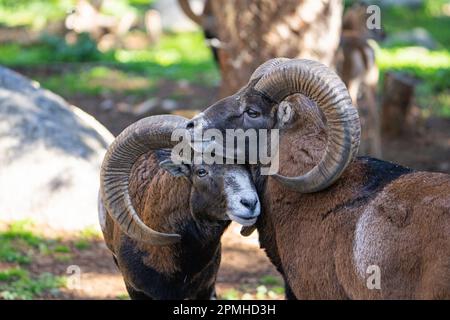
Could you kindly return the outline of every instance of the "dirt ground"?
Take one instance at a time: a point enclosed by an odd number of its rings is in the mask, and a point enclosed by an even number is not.
[[[70,248],[70,259],[60,259],[66,255],[52,255],[34,254],[32,263],[26,269],[33,275],[37,276],[43,273],[50,273],[56,276],[67,276],[67,286],[58,290],[57,293],[48,292],[36,298],[39,299],[129,299],[121,275],[101,237],[90,241],[89,247],[81,250],[74,245],[76,239],[73,234],[64,233],[38,227],[39,231],[49,237],[58,239],[58,244]],[[282,280],[259,246],[256,232],[249,237],[244,238],[239,234],[240,226],[233,223],[226,232],[223,238],[223,252],[221,266],[217,281],[217,292],[220,299],[235,299],[239,298],[252,299],[262,298],[267,299],[283,299]],[[16,266],[5,263],[0,263],[0,270]]]
[[[217,284],[219,297],[231,299],[240,298],[258,298],[279,299],[283,298],[281,279],[266,257],[263,251],[259,249],[256,232],[250,238],[242,238],[239,234],[239,228],[236,224],[231,226],[223,238],[223,257]],[[391,139],[383,142],[384,159],[397,162],[415,169],[437,171],[450,173],[450,119],[430,118],[415,132],[397,139]],[[126,299],[127,297],[121,276],[113,262],[111,256],[100,238],[93,243],[89,250],[79,250],[73,248],[73,256],[69,264],[79,266],[81,270],[81,287],[62,289],[62,295],[55,296],[49,295],[40,298],[75,299]],[[105,97],[80,95],[65,97],[68,101],[92,115],[117,136],[125,127],[147,114],[138,116],[115,107],[107,109],[101,107],[104,103]],[[217,89],[206,88],[198,85],[189,85],[186,95],[182,100],[183,105],[188,106],[194,102],[194,96],[196,105],[206,107],[216,100]],[[49,257],[39,259],[32,265],[30,270],[41,273],[47,271],[60,275],[66,275],[68,263],[54,260]],[[157,95],[162,98],[179,84],[167,82]],[[114,107],[130,98],[119,95],[114,95],[107,97]],[[196,111],[188,110],[182,114],[190,116]],[[32,72],[21,71],[29,76],[33,77]],[[67,241],[70,247],[71,240],[70,236]]]

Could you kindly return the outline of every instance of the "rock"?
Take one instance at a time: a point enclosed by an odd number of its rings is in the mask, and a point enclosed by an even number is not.
[[[161,103],[161,105],[162,109],[166,112],[171,112],[177,109],[178,108],[178,104],[175,100],[169,99],[164,99]]]
[[[156,113],[154,109],[158,106],[159,102],[159,98],[151,98],[135,106],[134,107],[132,113],[136,115],[137,116],[141,116],[147,113],[151,112],[156,115],[159,111],[163,111],[161,110],[156,110]]]
[[[47,225],[52,228],[75,230],[91,226],[98,226],[97,211],[97,198],[99,186],[99,171],[104,154],[113,137],[106,129],[93,118],[76,107],[68,105],[62,98],[46,90],[39,88],[38,84],[4,67],[0,67],[0,222],[30,218],[37,223]]]
[[[430,50],[437,49],[437,43],[428,32],[428,31],[422,28],[415,28],[410,31],[398,32],[391,35],[387,37],[383,43],[386,46],[407,45],[424,47]]]
[[[178,109],[178,103],[174,100],[169,99],[165,99],[161,101],[160,99],[155,97],[156,98],[151,98],[145,101],[134,106],[127,111],[137,116],[146,116],[162,114],[167,114],[172,112]]]
[[[113,109],[114,105],[114,101],[110,99],[105,99],[107,100],[103,100],[100,104],[100,108],[105,111],[109,111]]]
[[[119,112],[127,113],[131,113],[132,112],[132,108],[133,106],[129,103],[124,102],[120,102],[116,104],[116,107]]]
[[[189,90],[190,88],[190,84],[188,80],[184,79],[177,81],[177,84],[180,89],[185,90]]]

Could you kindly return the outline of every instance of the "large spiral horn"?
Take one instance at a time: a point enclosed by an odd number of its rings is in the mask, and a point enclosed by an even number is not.
[[[328,143],[324,154],[321,160],[315,167],[305,174],[297,177],[287,177],[280,175],[275,175],[276,179],[285,185],[297,191],[306,193],[319,191],[326,188],[336,181],[356,154],[359,146],[360,134],[360,123],[357,110],[353,105],[347,89],[342,81],[334,72],[324,65],[318,62],[304,59],[287,59],[269,69],[254,86],[254,89],[269,97],[279,103],[288,96],[297,93],[303,94],[316,103],[326,117],[328,128]]]
[[[179,116],[167,115],[161,115],[144,118],[126,128],[114,141],[108,149],[101,167],[101,176],[100,189],[101,197],[107,211],[113,219],[127,235],[133,239],[155,245],[166,245],[174,243],[180,240],[180,235],[163,233],[158,232],[145,225],[138,215],[132,204],[129,192],[129,182],[131,171],[133,166],[140,156],[148,152],[149,150],[173,147],[178,141],[171,141],[171,135],[174,130],[180,128],[185,128],[188,119]]]
[[[281,57],[279,58],[274,58],[269,60],[262,64],[257,68],[255,70],[252,74],[249,81],[250,82],[261,77],[267,73],[272,70],[277,66],[281,64],[290,60],[291,59]]]

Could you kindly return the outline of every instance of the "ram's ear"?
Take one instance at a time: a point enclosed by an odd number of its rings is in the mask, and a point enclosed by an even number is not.
[[[280,128],[284,128],[289,126],[293,120],[293,109],[290,103],[286,101],[282,101],[278,106],[277,111],[277,117],[278,127]]]
[[[172,175],[176,177],[184,176],[189,178],[190,174],[190,166],[185,164],[175,164],[171,159],[167,159],[160,162],[159,161],[159,166],[170,173]]]
[[[155,153],[159,163],[159,166],[168,172],[175,177],[189,177],[191,173],[191,169],[189,165],[182,163],[174,163],[171,158],[170,156],[171,154],[170,150],[159,150],[155,152]]]

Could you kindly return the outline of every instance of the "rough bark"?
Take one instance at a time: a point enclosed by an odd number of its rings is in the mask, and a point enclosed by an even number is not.
[[[221,44],[219,52],[219,60],[222,77],[221,96],[229,95],[237,90],[247,82],[251,73],[263,62],[273,57],[308,58],[317,60],[331,66],[339,41],[343,8],[341,0],[289,0],[283,1],[261,0],[212,0],[212,9]]]

